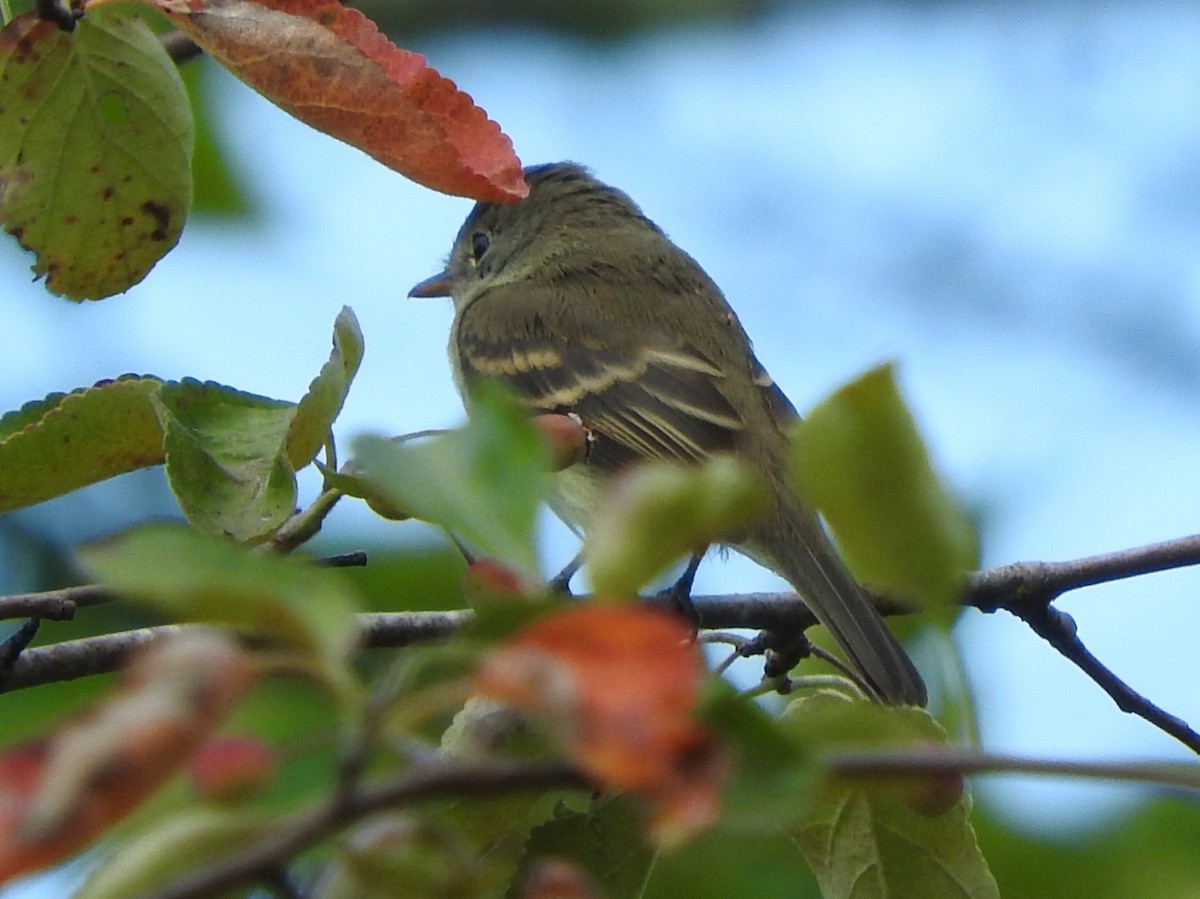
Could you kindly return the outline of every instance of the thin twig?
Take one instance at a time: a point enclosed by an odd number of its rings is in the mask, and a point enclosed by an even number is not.
[[[316,564],[325,567],[362,567],[368,565],[368,557],[365,551],[352,551],[352,552],[320,558],[315,560]]]
[[[335,488],[329,488],[322,491],[314,500],[311,505],[292,516],[272,537],[264,546],[272,551],[282,554],[290,553],[316,535],[327,517],[344,494]]]

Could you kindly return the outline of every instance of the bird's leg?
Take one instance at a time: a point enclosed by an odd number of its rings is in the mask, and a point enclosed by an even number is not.
[[[657,596],[685,618],[698,629],[700,625],[700,617],[691,600],[691,593],[693,582],[704,555],[701,551],[692,555],[684,571],[673,585],[660,592]]]
[[[583,564],[583,552],[582,550],[550,580],[547,586],[550,593],[559,594],[566,596],[571,596],[570,581]]]

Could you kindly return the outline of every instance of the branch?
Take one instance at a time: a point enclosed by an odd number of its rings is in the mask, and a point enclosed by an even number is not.
[[[90,606],[112,601],[117,597],[113,592],[97,585],[87,585],[42,592],[0,596],[0,619],[21,618],[41,618],[51,620],[73,620],[77,608]]]
[[[842,751],[830,754],[825,760],[831,774],[869,779],[885,776],[907,775],[1008,773],[1143,783],[1200,791],[1200,767],[1194,764],[1147,762],[1082,762],[1073,760],[1031,759],[1013,755],[990,753],[967,749],[947,748],[932,751],[927,747],[912,750],[894,749]]]
[[[304,850],[368,815],[425,800],[456,796],[484,797],[520,791],[588,787],[590,782],[577,769],[564,763],[490,762],[426,763],[413,772],[372,786],[351,784],[330,796],[321,806],[296,816],[257,842],[212,865],[187,873],[153,894],[147,899],[200,899],[276,872]],[[869,780],[885,775],[1016,773],[1128,781],[1200,790],[1200,767],[1191,764],[1107,763],[1026,759],[1016,756],[951,749],[934,752],[927,749],[837,752],[825,759],[831,774]]]
[[[1070,561],[1049,563],[1037,562],[1017,563],[973,573],[969,579],[965,602],[987,613],[1002,607],[1011,610],[1015,605],[1044,605],[1070,590],[1157,572],[1192,566],[1200,563],[1200,534]]]
[[[969,579],[963,602],[988,613],[1003,609],[1016,616],[1103,689],[1122,711],[1137,715],[1182,743],[1194,752],[1200,753],[1200,734],[1178,717],[1169,713],[1134,690],[1093,655],[1079,638],[1074,618],[1050,605],[1063,593],[1084,587],[1200,563],[1200,534],[1188,537],[1071,561],[1054,563],[1018,563],[973,574]]]
[[[181,624],[145,628],[51,644],[25,650],[13,663],[6,678],[0,681],[0,692],[13,690],[111,672],[119,668],[134,650],[163,635],[201,626]],[[446,637],[455,632],[472,616],[469,611],[455,612],[368,613],[357,616],[361,643],[364,648],[400,647]],[[261,645],[261,640],[248,639],[250,643]]]
[[[1200,563],[1200,535],[1142,547],[1065,562],[1014,564],[974,573],[969,578],[961,603],[989,613],[1003,608],[1020,618],[1105,690],[1121,710],[1138,715],[1200,754],[1200,735],[1184,722],[1142,697],[1096,659],[1078,638],[1072,618],[1050,606],[1055,598],[1073,589]],[[165,629],[151,628],[28,649],[16,660],[0,689],[9,690],[113,671],[134,648]],[[798,634],[817,623],[811,612],[794,593],[694,596],[691,600],[703,629],[740,628]],[[386,613],[359,616],[362,644],[366,648],[400,647],[451,635],[471,616],[469,610],[460,612]],[[0,617],[71,618],[75,607],[113,600],[113,593],[95,585],[48,592],[0,597]],[[913,605],[874,595],[872,602],[884,616],[913,613]],[[359,563],[359,556],[328,561]]]
[[[264,876],[311,846],[356,821],[376,812],[434,798],[468,795],[474,798],[531,790],[587,787],[589,782],[574,768],[560,763],[492,762],[486,763],[441,763],[424,765],[416,771],[379,784],[354,786],[334,793],[324,804],[275,828],[271,834],[229,857],[182,876],[146,899],[201,899]]]

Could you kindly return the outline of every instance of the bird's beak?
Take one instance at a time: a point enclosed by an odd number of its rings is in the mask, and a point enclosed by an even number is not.
[[[421,299],[446,297],[450,296],[450,277],[448,271],[443,271],[420,282],[411,288],[407,297]]]

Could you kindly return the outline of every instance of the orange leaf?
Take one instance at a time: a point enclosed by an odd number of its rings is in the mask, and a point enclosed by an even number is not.
[[[389,167],[433,189],[483,200],[516,201],[528,192],[512,143],[467,94],[427,65],[421,55],[395,47],[366,16],[333,0],[142,0],[165,11],[175,25],[235,75],[301,121],[357,147]]]
[[[654,804],[657,836],[672,842],[710,823],[716,815],[721,768],[711,736],[697,725],[691,715],[704,669],[689,626],[675,615],[639,606],[608,604],[576,607],[533,624],[488,657],[477,676],[480,690],[548,723],[574,762],[601,782],[645,794]]]
[[[122,681],[122,691],[97,708],[42,740],[11,750],[0,759],[0,882],[61,860],[81,849],[150,794],[180,766],[219,721],[248,684],[253,673],[247,658],[232,641],[214,631],[199,631],[158,640],[134,657]]]

